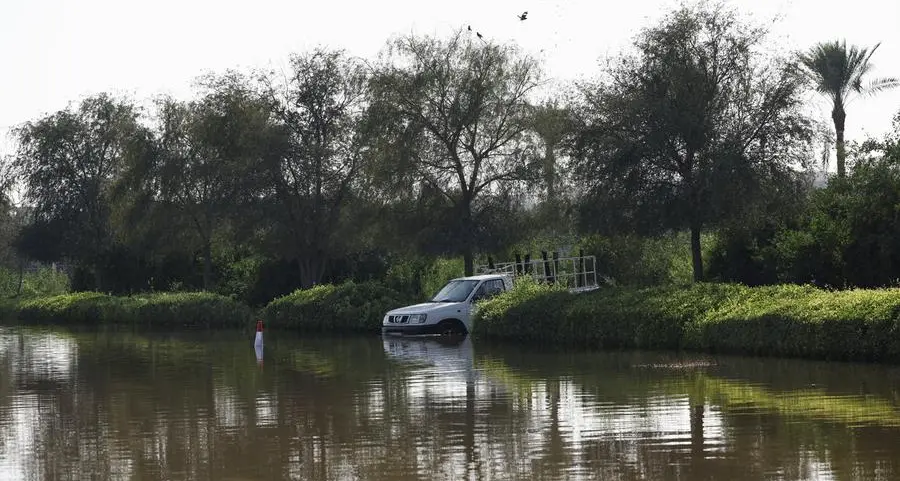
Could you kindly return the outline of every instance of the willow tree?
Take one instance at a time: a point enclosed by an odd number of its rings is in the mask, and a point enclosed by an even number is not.
[[[876,79],[864,84],[864,79],[874,66],[870,60],[880,43],[870,49],[847,45],[846,40],[818,43],[807,52],[799,55],[800,62],[806,75],[811,79],[818,91],[828,97],[832,103],[832,120],[834,124],[836,140],[836,159],[837,175],[842,178],[846,176],[845,161],[846,157],[844,136],[847,104],[853,94],[873,94],[891,88],[900,86],[900,78],[884,78]]]
[[[288,76],[272,73],[262,76],[263,94],[270,104],[277,123],[288,139],[279,154],[266,164],[269,187],[264,194],[272,201],[266,215],[271,222],[269,230],[278,252],[286,259],[296,261],[300,269],[300,285],[305,288],[319,282],[342,240],[339,227],[353,199],[365,161],[364,123],[368,101],[368,73],[362,62],[339,50],[318,49],[290,58],[291,70]]]
[[[479,214],[493,195],[503,190],[504,184],[524,178],[530,169],[524,133],[529,127],[529,109],[525,98],[539,85],[541,74],[538,62],[510,45],[497,45],[479,40],[460,30],[446,38],[407,36],[390,42],[386,62],[378,69],[373,83],[378,111],[383,121],[397,127],[390,130],[394,142],[404,144],[403,154],[393,159],[395,171],[413,175],[397,177],[413,179],[416,184],[406,186],[408,190],[425,188],[437,193],[453,213],[452,218],[435,220],[451,226],[464,261],[466,275],[473,274]]]
[[[29,248],[40,249],[43,243],[42,260],[71,259],[87,270],[93,271],[96,289],[109,288],[103,283],[102,270],[114,241],[110,220],[110,191],[125,166],[125,159],[142,129],[137,122],[138,110],[129,102],[101,94],[84,99],[75,109],[70,107],[22,125],[15,130],[18,146],[13,165],[24,186],[24,201],[33,206],[33,222],[22,234],[34,240],[27,243]]]
[[[575,147],[576,172],[588,191],[588,206],[603,201],[592,213],[631,217],[617,226],[626,230],[638,227],[689,228],[694,280],[703,280],[700,231],[732,208],[749,201],[755,177],[803,161],[810,134],[808,121],[799,113],[801,80],[793,68],[765,53],[765,30],[740,22],[735,13],[720,6],[710,7],[684,7],[670,14],[658,25],[644,30],[635,43],[635,54],[622,56],[601,81],[583,86],[583,104],[579,109],[580,126]]]
[[[213,263],[212,254],[213,238],[237,213],[238,205],[255,185],[249,181],[260,161],[262,145],[266,137],[270,113],[266,105],[250,93],[248,82],[238,75],[204,79],[206,91],[199,99],[185,103],[166,98],[160,102],[160,118],[158,130],[158,152],[156,173],[159,180],[159,200],[167,204],[185,224],[185,230],[192,233],[199,243],[203,259],[203,286],[206,291],[212,288]]]

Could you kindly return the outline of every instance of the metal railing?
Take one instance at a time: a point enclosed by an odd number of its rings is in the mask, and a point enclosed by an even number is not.
[[[493,265],[481,265],[476,267],[475,272],[481,274],[506,274],[513,277],[530,276],[537,282],[544,283],[562,285],[572,291],[592,290],[598,288],[598,277],[595,256],[562,257],[531,259],[527,258],[518,262],[497,263]]]

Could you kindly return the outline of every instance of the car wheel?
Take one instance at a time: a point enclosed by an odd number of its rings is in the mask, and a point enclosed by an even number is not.
[[[438,333],[443,337],[456,337],[465,336],[466,330],[460,321],[454,320],[443,320],[438,325]]]

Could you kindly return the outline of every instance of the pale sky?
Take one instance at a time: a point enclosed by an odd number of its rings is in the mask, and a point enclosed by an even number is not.
[[[0,154],[12,152],[7,134],[9,127],[61,109],[86,95],[103,91],[127,94],[139,100],[164,92],[183,98],[190,96],[190,81],[205,71],[221,71],[228,68],[248,69],[282,63],[293,52],[301,52],[318,45],[344,48],[354,55],[373,59],[390,36],[412,33],[441,35],[468,25],[495,41],[514,41],[524,49],[544,58],[548,76],[562,81],[593,76],[600,72],[599,60],[626,47],[642,26],[648,25],[677,4],[671,0],[630,0],[611,2],[592,0],[456,0],[440,2],[416,0],[351,1],[261,0],[238,2],[231,0],[78,0],[0,0]],[[731,0],[736,7],[762,21],[780,15],[772,30],[784,48],[805,48],[816,42],[840,37],[863,47],[883,42],[873,59],[875,77],[900,76],[900,0],[857,0],[849,4],[833,4],[819,0]],[[851,140],[887,132],[893,115],[900,109],[900,89],[871,98],[859,99],[848,107],[847,136]],[[823,119],[830,119],[828,104],[819,100]],[[527,9],[528,19],[520,22],[515,16]]]

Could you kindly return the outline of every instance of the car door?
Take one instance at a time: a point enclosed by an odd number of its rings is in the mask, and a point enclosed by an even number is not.
[[[479,285],[472,297],[472,300],[469,304],[469,308],[468,317],[470,318],[474,315],[477,308],[477,302],[484,300],[489,299],[504,291],[503,281],[500,279],[491,279],[483,282]]]
[[[462,317],[462,321],[465,325],[467,330],[471,331],[472,325],[471,320],[475,313],[477,308],[477,303],[487,295],[487,281],[482,281],[474,290],[468,302],[464,303]]]

